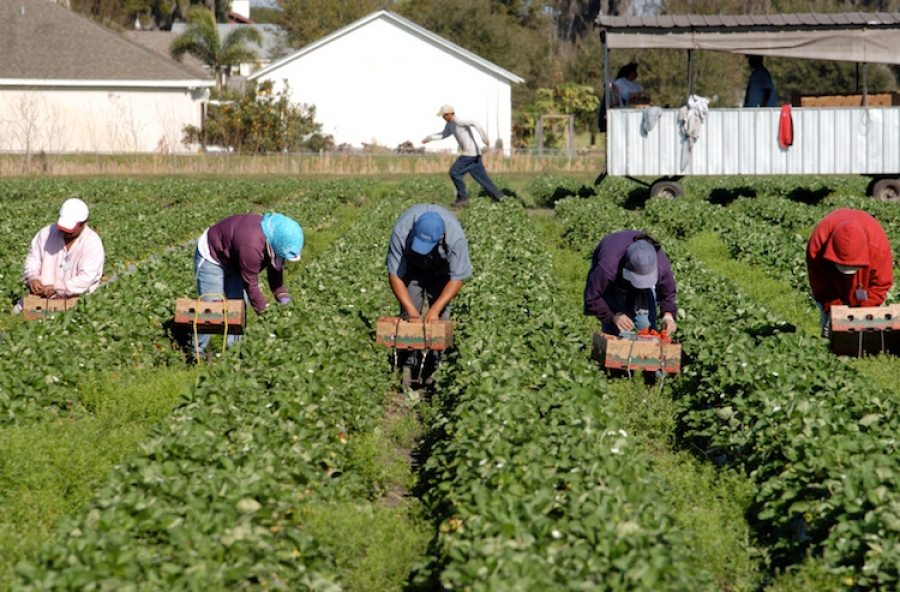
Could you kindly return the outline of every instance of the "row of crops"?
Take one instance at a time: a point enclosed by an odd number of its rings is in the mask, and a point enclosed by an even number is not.
[[[672,500],[678,496],[654,455],[623,422],[615,394],[624,378],[607,377],[589,357],[591,336],[577,306],[578,288],[561,281],[545,237],[520,202],[477,200],[459,215],[469,241],[474,273],[452,305],[457,345],[443,363],[431,401],[408,400],[426,422],[417,481],[400,505],[390,504],[380,454],[372,449],[399,394],[385,350],[374,347],[374,322],[396,308],[384,277],[384,256],[391,227],[402,210],[430,195],[447,195],[443,180],[411,179],[394,184],[365,181],[11,181],[0,184],[0,201],[10,214],[1,222],[0,287],[9,300],[20,294],[19,274],[29,239],[64,198],[76,193],[92,205],[91,222],[105,241],[110,282],[71,311],[43,322],[6,322],[0,349],[0,427],[77,420],[94,412],[80,392],[98,372],[184,368],[171,320],[175,298],[193,296],[190,241],[211,223],[235,211],[279,211],[297,219],[308,233],[305,260],[286,274],[294,303],[253,318],[244,340],[198,374],[167,418],[133,451],[127,453],[83,509],[60,518],[50,544],[14,568],[13,590],[400,590],[738,590],[708,566],[696,527],[678,516]],[[813,560],[846,588],[894,590],[900,579],[900,504],[895,393],[878,386],[865,363],[833,357],[815,333],[796,329],[818,314],[806,296],[804,242],[817,220],[836,207],[861,207],[881,219],[896,249],[900,244],[900,210],[841,190],[831,197],[772,190],[753,196],[698,183],[685,199],[643,201],[624,185],[608,182],[599,195],[565,179],[545,180],[561,248],[587,270],[590,253],[603,234],[625,228],[642,228],[659,238],[670,255],[679,289],[679,328],[685,354],[683,373],[650,386],[675,401],[678,446],[720,469],[737,471],[755,492],[745,520],[759,554],[760,588],[778,572]],[[805,307],[794,319],[751,294],[738,280],[714,268],[693,241],[711,235],[739,265],[773,277]],[[0,523],[6,522],[4,492],[0,490]]]

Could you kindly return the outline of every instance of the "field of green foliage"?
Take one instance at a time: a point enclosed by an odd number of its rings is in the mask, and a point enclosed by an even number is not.
[[[851,359],[830,354],[805,279],[805,243],[816,222],[838,206],[865,209],[881,221],[897,253],[900,248],[900,206],[865,197],[866,178],[687,178],[684,199],[649,199],[645,186],[611,178],[594,188],[588,180],[554,175],[497,181],[510,197],[499,204],[477,196],[458,215],[468,238],[474,273],[453,303],[455,346],[444,361],[431,396],[401,390],[386,349],[375,345],[375,322],[397,312],[383,266],[390,230],[399,214],[415,202],[451,203],[450,182],[442,175],[391,179],[0,179],[0,290],[7,305],[22,294],[21,269],[31,238],[67,197],[79,196],[91,205],[91,224],[105,241],[108,283],[73,309],[37,322],[0,312],[0,590],[217,590],[414,591],[448,590],[769,591],[896,590],[900,584],[900,458],[899,360],[888,355]],[[307,234],[303,259],[285,272],[293,302],[250,317],[245,339],[207,364],[187,365],[172,322],[176,298],[194,296],[191,239],[231,212],[282,212],[300,222]],[[640,228],[660,239],[672,262],[678,289],[682,372],[657,382],[607,375],[590,356],[591,337],[600,324],[581,313],[581,295],[592,249],[606,232]]]

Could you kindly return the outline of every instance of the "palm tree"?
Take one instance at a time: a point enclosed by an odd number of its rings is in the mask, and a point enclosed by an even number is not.
[[[258,53],[247,45],[249,41],[261,46],[263,42],[261,33],[254,27],[239,27],[229,33],[223,42],[220,38],[213,11],[201,6],[194,6],[189,10],[185,20],[187,26],[185,32],[174,41],[170,49],[171,55],[180,61],[185,53],[190,53],[215,71],[217,92],[222,90],[222,76],[225,69],[243,62],[257,60]]]

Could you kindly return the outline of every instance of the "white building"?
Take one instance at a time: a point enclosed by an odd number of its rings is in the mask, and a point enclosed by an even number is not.
[[[377,145],[393,149],[407,141],[420,148],[424,136],[443,130],[444,121],[436,115],[442,104],[451,103],[459,117],[478,121],[484,128],[493,147],[502,147],[508,155],[511,144],[511,85],[523,79],[387,10],[381,10],[365,17],[252,74],[249,79],[271,80],[280,86],[287,79],[293,102],[316,106],[316,122],[323,124],[323,133],[332,135],[337,145]],[[455,139],[449,138],[443,141],[426,144],[429,151],[457,150]]]
[[[201,124],[201,104],[214,82],[90,20],[48,0],[0,0],[0,10],[5,16],[0,25],[0,151],[20,153],[63,153],[84,152],[171,153],[189,150],[181,143],[184,126]]]

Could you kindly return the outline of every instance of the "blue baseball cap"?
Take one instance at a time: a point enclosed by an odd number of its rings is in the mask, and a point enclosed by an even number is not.
[[[413,239],[411,247],[414,252],[423,255],[429,254],[444,234],[445,228],[444,222],[441,216],[435,212],[426,212],[416,220],[413,231]]]
[[[647,289],[656,285],[658,278],[658,256],[655,248],[647,240],[637,240],[627,248],[625,255],[625,265],[623,269],[623,277],[637,289]]]

